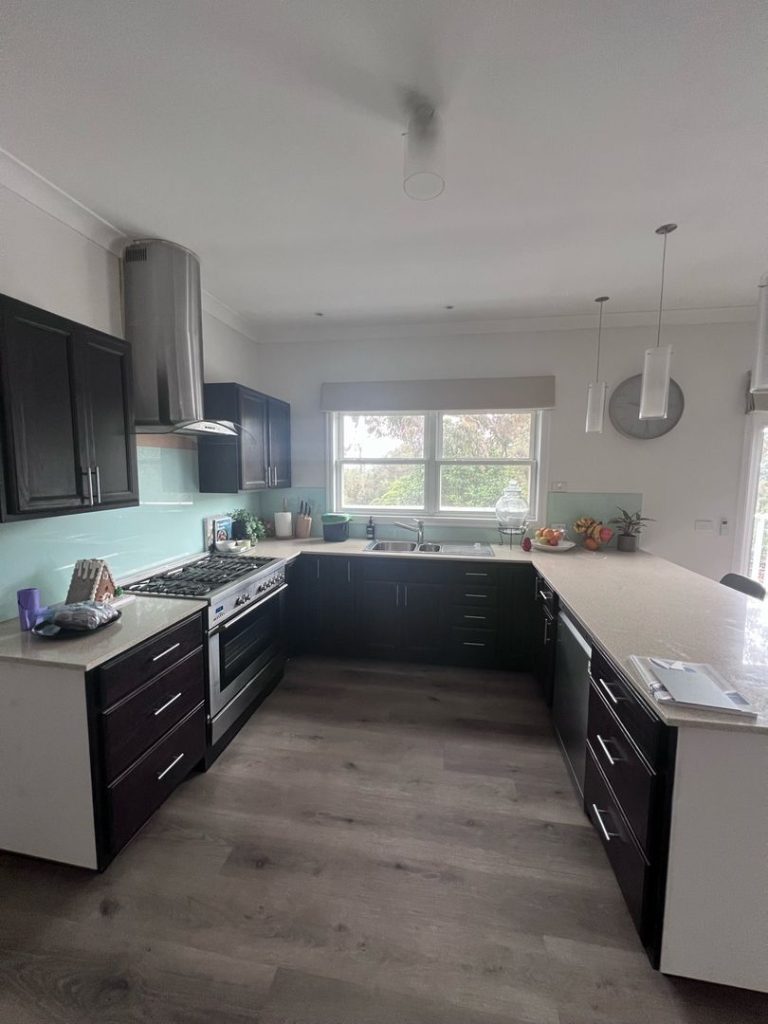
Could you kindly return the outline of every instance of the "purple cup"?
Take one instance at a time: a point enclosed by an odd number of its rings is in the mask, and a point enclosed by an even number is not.
[[[42,610],[40,606],[40,593],[38,588],[27,588],[17,591],[17,598],[20,627],[22,631],[32,630],[41,614]]]

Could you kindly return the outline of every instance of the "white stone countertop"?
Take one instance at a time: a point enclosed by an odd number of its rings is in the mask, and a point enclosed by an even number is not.
[[[643,552],[625,553],[612,550],[591,553],[581,548],[549,553],[493,545],[495,563],[530,563],[544,576],[571,612],[634,685],[639,694],[669,725],[768,731],[768,605],[668,561]],[[644,682],[628,662],[629,655],[650,656],[710,664],[751,702],[759,717],[755,720],[686,709],[655,701]],[[253,554],[293,559],[303,552],[326,555],[374,555],[364,551],[367,540],[355,539],[325,544],[320,537],[303,540],[268,540],[258,543]],[[375,553],[377,557],[443,559],[446,555],[431,553]],[[463,561],[469,556],[447,556]]]
[[[136,597],[133,601],[120,605],[122,616],[119,620],[98,630],[80,636],[46,639],[20,630],[17,618],[0,622],[0,662],[21,662],[89,671],[183,620],[207,606],[204,601],[158,597]],[[3,671],[0,665],[0,680]]]

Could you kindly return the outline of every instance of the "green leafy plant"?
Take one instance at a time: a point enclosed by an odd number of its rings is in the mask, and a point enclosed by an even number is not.
[[[620,515],[612,518],[610,522],[618,526],[618,531],[621,536],[638,537],[644,528],[646,523],[655,521],[653,518],[641,516],[640,511],[631,513],[624,509],[617,506]]]
[[[230,514],[232,518],[233,526],[233,539],[249,539],[253,541],[263,538],[266,534],[266,527],[262,520],[246,509],[241,508],[233,510]]]

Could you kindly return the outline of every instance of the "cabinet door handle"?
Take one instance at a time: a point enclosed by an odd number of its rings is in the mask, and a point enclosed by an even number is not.
[[[95,472],[97,493],[97,500],[100,505],[102,501],[100,478],[100,470],[98,464],[95,468]]]
[[[552,592],[545,591],[540,589],[538,591],[538,595],[542,600],[546,602],[550,600],[552,596]]]
[[[154,711],[152,715],[157,716],[160,714],[173,704],[177,700],[182,696],[181,692],[179,692],[165,703]]]
[[[463,618],[465,619],[486,621],[487,617],[483,615],[464,614]]]
[[[161,781],[166,774],[171,771],[173,767],[181,761],[185,755],[182,753],[177,755],[167,767],[157,775],[157,781]]]
[[[347,562],[347,582],[351,584],[351,564],[349,560]]]
[[[609,832],[603,820],[601,811],[594,802],[591,806],[600,829],[606,841],[610,842],[612,838],[620,838],[619,833],[613,833]]]
[[[273,469],[273,486],[277,488],[278,478],[278,467],[276,463]]]
[[[610,700],[614,705],[618,705],[620,699],[611,690],[609,685],[602,677],[598,676],[598,682],[599,684]]]
[[[320,562],[319,558],[317,559],[316,560],[316,578],[319,582],[320,578]]]
[[[610,752],[605,741],[600,734],[596,734],[596,738],[610,766],[613,766],[622,759],[614,756]]]
[[[157,662],[175,650],[180,647],[180,642],[177,643],[168,648],[152,658],[152,662]]]
[[[470,598],[483,599],[487,599],[488,595],[475,593],[465,593],[464,597]]]
[[[487,645],[483,642],[472,642],[464,641],[463,646],[484,647]]]
[[[485,572],[476,572],[466,571],[464,576],[473,577],[487,577],[489,573]]]
[[[87,476],[88,484],[89,498],[89,502],[92,507],[94,504],[94,497],[92,477],[92,473],[90,469],[86,470],[87,471],[82,471],[83,475]]]
[[[397,584],[396,585],[396,608],[399,608],[400,598],[399,600],[400,591],[400,587],[399,583]]]

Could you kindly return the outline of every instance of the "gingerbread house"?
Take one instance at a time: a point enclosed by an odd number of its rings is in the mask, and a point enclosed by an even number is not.
[[[103,559],[84,559],[76,561],[66,600],[67,604],[76,603],[86,601],[109,602],[114,596],[116,587],[110,568]]]

